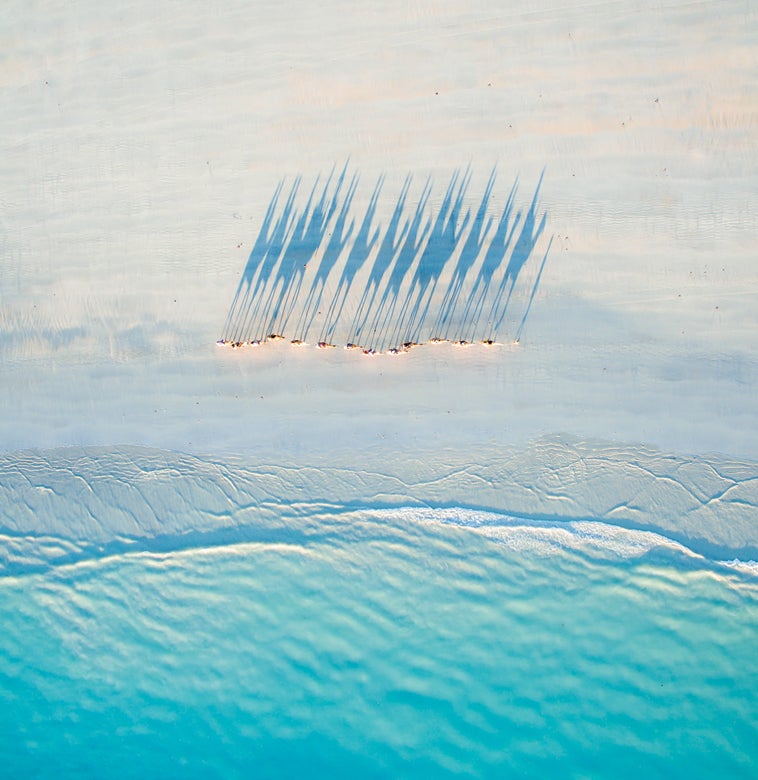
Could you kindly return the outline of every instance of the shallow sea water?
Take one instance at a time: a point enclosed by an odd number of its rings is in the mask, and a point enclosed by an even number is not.
[[[429,777],[454,776],[615,777],[753,777],[758,767],[758,587],[753,577],[660,547],[616,543],[605,548],[541,543],[539,534],[494,532],[445,516],[360,510],[338,518],[327,514],[303,521],[325,530],[298,543],[243,543],[170,552],[125,554],[0,580],[0,755],[5,777]]]

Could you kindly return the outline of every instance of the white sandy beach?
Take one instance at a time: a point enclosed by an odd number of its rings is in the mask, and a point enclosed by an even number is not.
[[[756,16],[747,3],[733,2],[712,10],[687,4],[600,4],[590,9],[521,2],[499,10],[487,4],[412,4],[376,12],[333,3],[317,9],[230,3],[223,11],[146,3],[112,11],[82,2],[63,8],[10,3],[5,12],[2,72],[2,160],[1,389],[9,411],[0,422],[2,447],[137,443],[194,451],[257,451],[365,447],[384,442],[402,449],[417,442],[463,446],[524,441],[555,431],[652,444],[674,451],[756,456],[756,265],[754,259],[756,168]],[[351,354],[222,354],[214,347],[273,189],[282,177],[313,179],[346,160],[362,176],[358,197],[368,199],[374,179],[384,172],[388,193],[397,191],[407,173],[439,182],[470,163],[477,194],[497,164],[501,200],[518,175],[524,202],[545,170],[540,200],[554,242],[519,348],[456,355],[446,350],[404,356],[402,364],[356,362]]]

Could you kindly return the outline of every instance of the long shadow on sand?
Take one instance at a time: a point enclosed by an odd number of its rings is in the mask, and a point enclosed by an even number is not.
[[[548,240],[537,269],[528,272],[545,230],[548,215],[538,207],[544,170],[525,213],[516,210],[519,181],[514,179],[502,207],[494,211],[497,170],[492,170],[481,198],[469,206],[472,172],[456,170],[449,179],[438,207],[432,207],[433,179],[427,178],[412,198],[413,176],[407,175],[384,225],[379,207],[387,176],[379,175],[369,199],[356,207],[359,172],[349,174],[347,162],[336,179],[333,169],[321,186],[318,176],[303,204],[298,201],[302,177],[295,177],[284,199],[285,181],[277,183],[230,307],[220,342],[237,346],[284,338],[304,344],[315,329],[320,347],[341,344],[368,352],[401,351],[426,341],[495,342],[505,332],[520,339],[545,268],[553,239]]]

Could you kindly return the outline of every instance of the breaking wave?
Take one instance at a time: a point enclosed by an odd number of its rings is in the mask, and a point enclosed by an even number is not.
[[[522,452],[488,455],[485,466],[436,464],[425,459],[395,460],[392,472],[359,467],[246,465],[225,463],[193,456],[134,447],[69,449],[0,455],[0,574],[14,575],[127,553],[158,553],[250,543],[317,545],[348,539],[357,532],[380,534],[406,524],[439,524],[466,529],[512,550],[541,555],[574,553],[613,560],[666,555],[688,566],[706,566],[754,577],[758,530],[757,471],[752,464],[675,458],[651,451],[627,450],[553,439],[541,441]]]

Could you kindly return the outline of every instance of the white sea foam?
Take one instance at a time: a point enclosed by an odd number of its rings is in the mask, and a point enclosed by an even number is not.
[[[570,549],[588,555],[633,558],[664,549],[674,556],[701,556],[711,562],[754,559],[756,533],[755,464],[715,459],[688,459],[636,448],[621,448],[552,439],[540,441],[522,451],[488,453],[487,466],[471,466],[448,457],[444,467],[432,458],[397,458],[391,468],[378,473],[357,458],[342,468],[315,463],[294,466],[246,465],[150,449],[127,447],[15,452],[0,457],[0,569],[6,573],[136,550],[175,550],[198,546],[219,546],[246,541],[288,543],[345,531],[351,519],[372,516],[386,522],[433,522],[466,527],[513,549],[549,554]],[[484,509],[466,507],[473,496]],[[751,564],[737,564],[743,572]]]
[[[703,556],[699,555],[684,545],[658,533],[642,530],[628,529],[600,521],[580,520],[536,520],[509,515],[457,507],[443,509],[407,507],[399,509],[383,510],[376,512],[377,516],[388,519],[398,517],[407,520],[455,525],[471,528],[512,549],[544,555],[573,551],[596,556],[622,558],[637,558],[654,551],[666,551],[704,560]]]
[[[735,569],[743,573],[758,577],[758,561],[754,560],[742,560],[735,558],[736,559],[720,561],[719,563],[724,566]]]

